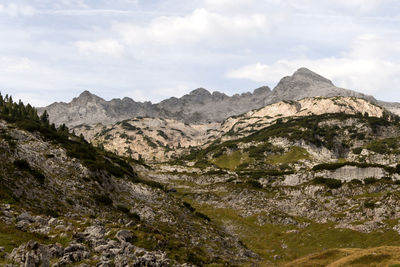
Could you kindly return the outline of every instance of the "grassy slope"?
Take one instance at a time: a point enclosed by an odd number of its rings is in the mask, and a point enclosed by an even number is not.
[[[293,163],[297,162],[301,160],[306,160],[311,159],[310,155],[305,148],[297,147],[295,146],[290,148],[290,150],[286,153],[282,155],[273,155],[269,156],[266,160],[267,163],[274,164],[284,164]]]
[[[319,253],[307,256],[287,264],[286,267],[305,266],[303,267],[312,266],[314,267],[321,266],[337,267],[344,266],[353,266],[357,267],[368,266],[375,266],[400,267],[400,247],[382,246],[384,247],[379,247],[367,249],[339,249],[329,250]]]
[[[257,215],[246,217],[242,217],[234,209],[224,209],[218,208],[208,205],[201,204],[195,201],[189,189],[178,190],[183,199],[199,211],[205,214],[218,224],[219,224],[238,236],[245,245],[262,257],[261,266],[268,266],[272,264],[284,265],[289,262],[314,253],[322,254],[335,249],[340,252],[327,256],[329,261],[338,259],[346,255],[343,251],[347,252],[343,248],[351,248],[350,251],[357,251],[361,249],[383,246],[400,246],[399,234],[392,230],[384,232],[373,232],[368,234],[346,229],[336,229],[333,223],[323,224],[319,224],[299,218],[294,218],[299,222],[307,222],[311,224],[303,230],[291,225],[276,225],[268,223],[261,225],[257,222]],[[273,261],[274,255],[278,255],[283,258],[277,261]],[[295,229],[299,232],[288,232]],[[325,266],[316,264],[311,266]],[[288,265],[291,266],[304,266],[302,265]]]

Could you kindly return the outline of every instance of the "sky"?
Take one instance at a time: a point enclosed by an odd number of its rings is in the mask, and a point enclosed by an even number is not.
[[[282,77],[290,75],[300,67],[306,67],[330,79],[338,86],[372,95],[381,100],[400,102],[400,1],[395,0],[162,0],[0,0],[0,91],[37,106],[44,106],[57,101],[68,102],[86,89],[106,99],[130,97],[137,101],[148,101],[157,102],[172,96],[179,97],[201,86],[211,91],[220,91],[229,95],[251,91],[261,86],[267,85],[273,88]]]

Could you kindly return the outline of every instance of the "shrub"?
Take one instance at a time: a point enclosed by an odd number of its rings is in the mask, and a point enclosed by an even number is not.
[[[73,205],[74,205],[74,201],[72,199],[68,198],[67,197],[66,201],[68,204]]]
[[[198,217],[204,219],[208,221],[211,221],[211,219],[206,215],[197,211],[196,210],[195,215]]]
[[[125,206],[121,205],[118,205],[116,206],[117,210],[118,210],[124,213],[128,214],[130,211],[130,209]]]
[[[345,164],[347,163],[324,163],[316,165],[312,168],[313,171],[328,170],[335,170],[340,168],[347,165]]]
[[[378,180],[377,179],[373,177],[369,177],[369,178],[364,179],[364,183],[367,184],[373,184],[377,182]]]
[[[328,188],[332,189],[336,189],[340,188],[343,184],[340,180],[329,178],[317,177],[314,179],[314,183],[318,184],[322,184],[327,186]]]
[[[192,212],[196,211],[194,210],[196,209],[192,207],[189,203],[185,202],[183,202],[184,207],[191,211]]]
[[[254,188],[260,189],[263,188],[262,184],[259,182],[255,180],[249,180],[245,182]]]
[[[357,154],[358,155],[359,153],[360,155],[363,149],[362,147],[358,147],[356,148],[355,148],[352,150],[353,154]]]
[[[96,203],[96,204],[101,205],[107,206],[111,206],[113,202],[111,198],[109,196],[105,195],[94,195],[93,197]]]
[[[349,182],[352,184],[354,184],[358,185],[362,184],[362,181],[358,179],[353,179]]]
[[[133,131],[140,130],[140,128],[138,128],[132,125],[126,121],[123,121],[121,124],[122,128],[129,131]]]
[[[36,169],[30,169],[30,171],[29,172],[37,179],[39,183],[43,184],[45,179],[45,177],[41,172]]]
[[[138,221],[139,221],[141,220],[140,215],[135,212],[131,213],[133,212],[129,212],[128,215],[129,218],[134,219]]]
[[[45,177],[39,170],[31,168],[31,167],[27,161],[22,159],[23,160],[18,159],[13,162],[14,166],[15,166],[19,169],[25,171],[27,171],[42,184],[44,183]]]
[[[16,123],[16,125],[20,128],[30,132],[39,131],[40,129],[40,124],[38,122],[26,120],[23,120]]]
[[[161,130],[159,130],[157,131],[159,136],[163,137],[165,140],[168,140],[169,138],[167,134]]]
[[[28,162],[27,161],[22,159],[23,160],[18,159],[16,161],[15,159],[13,163],[18,169],[23,170],[30,170],[30,166]]]
[[[368,209],[374,209],[375,207],[375,203],[366,201],[365,203],[364,201],[364,207]]]

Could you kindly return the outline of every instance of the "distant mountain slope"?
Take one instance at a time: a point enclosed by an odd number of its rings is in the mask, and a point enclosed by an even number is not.
[[[276,123],[278,119],[335,113],[340,114],[367,114],[372,117],[382,117],[387,111],[381,107],[364,99],[349,97],[336,97],[328,98],[317,97],[313,98],[307,98],[297,101],[282,101],[236,116],[232,116],[220,123],[186,124],[180,121],[169,119],[140,117],[127,120],[110,125],[98,124],[94,126],[84,125],[77,126],[72,129],[78,134],[83,134],[86,139],[95,144],[101,144],[107,149],[122,155],[137,158],[141,157],[146,160],[152,160],[163,161],[180,155],[192,147],[198,147],[217,139],[228,140],[246,136],[256,131]]]
[[[245,93],[240,95],[228,96],[222,93],[218,92],[211,93],[205,89],[199,88],[180,98],[173,97],[156,104],[149,102],[138,102],[126,97],[122,99],[115,99],[107,101],[87,91],[83,92],[79,97],[75,98],[69,103],[54,103],[44,108],[38,108],[40,112],[47,110],[50,115],[50,120],[58,125],[64,123],[69,126],[76,126],[82,124],[94,124],[99,123],[110,124],[127,119],[141,116],[146,117],[168,118],[183,121],[187,123],[201,123],[215,121],[220,121],[230,116],[240,114],[252,109],[263,107],[265,98],[270,92],[269,87],[262,87],[251,93]]]
[[[291,76],[284,77],[273,90],[270,96],[266,98],[265,104],[274,103],[283,100],[299,100],[308,97],[322,96],[324,97],[343,96],[363,98],[375,103],[377,101],[374,97],[353,91],[337,87],[329,80],[305,68],[300,68]]]
[[[291,76],[284,77],[272,91],[267,87],[261,87],[251,92],[230,96],[217,92],[211,93],[205,89],[199,88],[180,98],[172,97],[157,104],[137,102],[129,98],[115,99],[107,101],[86,91],[69,103],[54,103],[44,108],[39,108],[39,111],[47,110],[50,115],[50,120],[58,125],[64,123],[68,126],[76,126],[82,124],[94,124],[98,123],[109,124],[140,116],[172,119],[191,124],[195,123],[220,122],[231,116],[237,115],[283,100],[299,100],[303,98],[319,96],[323,97],[344,96],[363,98],[375,103],[379,103],[374,97],[353,91],[337,87],[329,80],[305,68],[301,68]],[[400,104],[379,101],[380,105],[387,108],[396,114],[400,114]]]

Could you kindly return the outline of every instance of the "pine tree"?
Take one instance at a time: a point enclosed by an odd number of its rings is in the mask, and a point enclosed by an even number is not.
[[[48,125],[49,123],[49,116],[46,109],[40,117],[40,121],[45,125]]]

